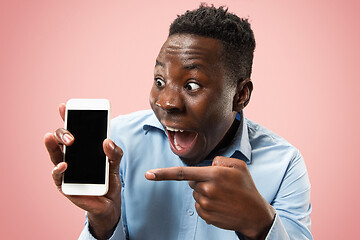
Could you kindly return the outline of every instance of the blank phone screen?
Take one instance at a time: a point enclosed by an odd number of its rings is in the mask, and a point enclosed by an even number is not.
[[[74,136],[75,140],[71,146],[66,146],[65,159],[68,165],[68,167],[64,174],[64,183],[93,184],[105,184],[106,155],[103,150],[103,142],[107,136],[108,110],[68,110],[67,123],[67,130]]]

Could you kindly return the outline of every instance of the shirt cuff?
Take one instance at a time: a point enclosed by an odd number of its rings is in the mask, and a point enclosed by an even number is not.
[[[277,213],[276,212],[275,218],[269,232],[266,237],[265,240],[272,240],[281,239],[285,240],[290,239],[282,222],[281,219]]]
[[[125,234],[123,230],[123,222],[121,216],[120,219],[112,235],[109,239],[110,240],[126,240]],[[79,240],[98,240],[92,236],[89,230],[89,224],[87,219],[85,225],[85,226],[78,239]]]
[[[284,227],[280,218],[276,212],[275,217],[275,218],[269,231],[265,239],[266,240],[275,240],[280,239],[284,240],[289,239],[289,237]],[[241,233],[237,232],[236,233],[237,235],[240,240],[244,239],[243,235]]]

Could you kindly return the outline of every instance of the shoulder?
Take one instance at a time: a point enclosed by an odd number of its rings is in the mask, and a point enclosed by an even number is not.
[[[139,111],[131,113],[130,114],[120,115],[111,120],[111,128],[116,128],[114,129],[125,127],[127,127],[131,125],[135,125],[137,126],[144,125],[147,121],[149,119],[153,117],[153,115],[154,115],[152,110],[141,110],[143,111]]]
[[[247,119],[246,120],[249,138],[251,145],[259,145],[264,146],[281,145],[286,146],[293,147],[290,143],[280,136],[270,130],[251,120]]]
[[[155,118],[154,114],[152,110],[142,110],[144,111],[139,111],[128,114],[118,116],[111,121],[111,130],[110,137],[115,143],[120,145],[124,144],[124,141],[133,140],[136,138],[140,138],[144,136],[144,126]]]
[[[262,152],[260,153],[268,152],[274,154],[278,153],[278,154],[283,156],[282,159],[290,160],[301,157],[299,150],[282,137],[268,129],[253,121],[246,118],[247,130],[248,128],[249,141],[253,152]]]
[[[282,137],[262,126],[250,120],[246,119],[250,145],[251,145],[251,154],[252,162],[249,168],[259,191],[269,203],[274,202],[274,198],[282,198],[285,196],[292,196],[310,190],[310,184],[305,163],[305,162],[299,150]]]

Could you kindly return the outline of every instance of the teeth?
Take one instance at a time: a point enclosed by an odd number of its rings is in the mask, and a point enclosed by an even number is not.
[[[181,149],[182,151],[182,148],[177,142],[175,137],[174,140],[174,144],[176,149],[180,151]]]
[[[184,130],[177,129],[165,126],[167,127],[165,128],[169,131],[178,132],[184,132]]]

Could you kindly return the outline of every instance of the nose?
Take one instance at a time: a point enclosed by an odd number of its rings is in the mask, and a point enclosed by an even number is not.
[[[179,89],[170,86],[166,86],[162,91],[158,99],[155,104],[162,109],[167,112],[179,112],[184,110],[184,102]]]

